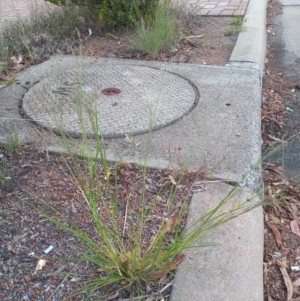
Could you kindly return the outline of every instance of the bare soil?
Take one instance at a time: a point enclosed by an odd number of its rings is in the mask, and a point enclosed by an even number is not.
[[[82,50],[76,48],[75,53],[79,54],[81,50],[83,55],[90,56],[121,58],[145,60],[155,60],[167,62],[200,64],[207,65],[225,65],[228,61],[235,44],[238,33],[228,36],[225,35],[226,31],[232,27],[231,23],[231,18],[208,17],[194,16],[191,15],[181,22],[181,37],[178,42],[173,48],[166,52],[160,52],[157,57],[153,58],[144,53],[132,49],[133,38],[133,34],[118,30],[111,32],[102,32],[102,34],[95,33],[90,36],[86,36],[86,40],[82,46]]]
[[[282,168],[279,164],[263,163],[263,176],[265,187],[265,199],[271,202],[264,209],[265,220],[264,237],[265,241],[264,252],[264,301],[282,301],[289,300],[300,301],[299,281],[300,277],[299,271],[300,265],[300,234],[299,230],[300,222],[299,218],[300,196],[299,182],[295,182],[290,179],[283,173]],[[269,1],[268,8],[268,21],[267,26],[268,38],[268,45],[263,82],[262,117],[262,127],[263,151],[269,151],[280,145],[291,136],[294,134],[294,128],[290,128],[285,125],[290,123],[288,113],[285,108],[291,101],[295,101],[295,96],[290,90],[295,87],[295,83],[286,78],[284,70],[280,67],[278,55],[278,45],[270,38],[275,35],[277,30],[274,22],[274,18],[281,13],[281,7],[279,3]]]
[[[89,209],[81,190],[70,170],[74,168],[70,159],[52,156],[29,145],[24,145],[10,157],[4,149],[0,147],[0,154],[4,155],[0,161],[0,173],[4,171],[6,159],[7,165],[6,181],[0,187],[0,300],[63,300],[69,297],[73,300],[82,300],[83,294],[76,297],[71,297],[82,285],[85,279],[84,275],[94,275],[100,277],[106,277],[99,272],[99,267],[84,262],[68,261],[63,259],[78,257],[87,250],[78,239],[53,224],[33,209],[29,204],[36,206],[61,220],[57,213],[50,212],[46,204],[54,208],[74,223],[95,241],[99,240],[96,230],[89,214]],[[107,181],[100,162],[97,169],[99,174],[97,185],[101,185],[103,193],[98,205],[99,213],[102,223],[110,227],[107,217],[112,214],[114,200],[118,199],[117,217],[119,234],[124,240],[124,246],[129,245],[137,232],[136,226],[139,222],[142,210],[147,211],[148,217],[143,233],[142,250],[146,250],[157,233],[160,226],[171,227],[175,226],[175,221],[184,226],[184,218],[181,208],[188,205],[193,192],[193,183],[204,178],[202,172],[196,172],[181,174],[166,170],[158,170],[148,169],[145,179],[140,167],[125,162],[110,166],[111,175]],[[147,300],[169,300],[173,275],[167,275],[159,285],[149,285],[144,287]],[[135,295],[134,291],[119,290],[115,285],[105,290],[96,291],[91,300],[127,300]],[[34,272],[40,258],[48,259],[47,263],[41,270]],[[77,164],[81,171],[81,177],[86,177],[83,168],[84,163],[79,160]],[[172,243],[173,233],[172,229],[166,239],[166,243]],[[53,249],[47,256],[43,252],[51,245]],[[66,276],[64,272],[74,272],[74,277]],[[105,193],[108,183],[110,188],[109,193]],[[177,190],[171,202],[170,197],[173,193]]]

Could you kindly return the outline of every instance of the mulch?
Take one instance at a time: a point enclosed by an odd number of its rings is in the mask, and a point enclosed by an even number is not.
[[[99,273],[93,265],[82,262],[78,263],[64,260],[64,258],[79,257],[82,252],[87,252],[84,246],[74,237],[67,232],[59,228],[31,208],[30,203],[49,213],[48,205],[54,208],[74,223],[94,240],[101,244],[94,225],[89,214],[89,208],[75,177],[71,171],[79,170],[81,175],[80,179],[87,178],[84,169],[84,162],[79,160],[76,167],[72,163],[71,159],[67,157],[52,156],[44,151],[39,151],[31,145],[24,145],[10,157],[2,147],[0,154],[5,155],[0,161],[0,173],[7,166],[7,174],[5,182],[0,191],[0,278],[0,300],[62,300],[70,296],[81,286],[84,278],[78,274],[89,275]],[[118,200],[116,216],[119,234],[124,240],[124,246],[129,245],[134,238],[142,211],[148,214],[147,221],[143,230],[142,250],[147,248],[161,225],[172,227],[169,221],[180,215],[183,207],[187,208],[193,192],[193,182],[205,178],[204,170],[180,173],[167,170],[147,169],[146,178],[141,167],[124,162],[119,164],[109,165],[110,175],[107,180],[102,165],[98,162],[97,171],[97,184],[103,192],[99,201],[99,213],[102,223],[110,227],[108,216],[116,205],[114,200]],[[169,300],[171,286],[173,275],[169,275],[160,285],[145,287],[145,294],[149,296],[149,300]],[[118,291],[118,287],[111,287],[106,290],[97,291],[91,300],[126,300],[130,295],[128,291]],[[46,265],[39,271],[35,272],[37,264],[41,258],[48,260]],[[73,272],[79,276],[66,277],[65,272]],[[54,249],[45,256],[44,252],[50,245]],[[116,295],[116,298],[106,299],[100,295]],[[165,243],[172,243],[172,230]],[[163,293],[159,293],[165,286],[169,286]],[[79,298],[72,297],[71,300],[81,300],[82,294]],[[184,215],[180,221],[184,228]],[[61,221],[61,215],[53,215]],[[109,183],[109,192],[105,189]]]

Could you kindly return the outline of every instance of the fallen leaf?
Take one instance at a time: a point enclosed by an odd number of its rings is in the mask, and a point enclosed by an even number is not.
[[[74,278],[70,279],[70,282],[78,282],[82,280],[82,278],[78,277],[72,277]]]
[[[35,269],[35,270],[33,274],[35,274],[38,272],[36,271],[42,270],[43,266],[46,266],[44,265],[48,262],[46,261],[48,260],[40,259],[39,260]]]
[[[171,264],[169,265],[168,270],[173,269],[177,266],[184,260],[186,256],[185,254],[181,254],[177,259],[173,260]],[[162,278],[166,275],[166,271],[160,271],[152,273],[149,276],[150,278],[158,280]]]
[[[292,299],[293,291],[293,285],[286,270],[287,269],[281,266],[279,266],[279,268],[283,277],[286,287],[287,291],[287,301],[291,300]]]
[[[177,185],[177,183],[171,175],[169,175],[169,178],[172,184],[175,186]]]
[[[164,277],[166,273],[165,271],[158,271],[160,272],[155,272],[149,275],[150,278],[153,279],[159,280],[160,279]]]
[[[126,168],[130,168],[131,170],[132,166],[130,163],[126,162],[122,162],[121,165],[122,166]]]
[[[107,180],[110,178],[111,172],[109,171],[107,171],[105,175],[104,179]]]
[[[275,216],[273,215],[268,216],[270,217],[270,220],[272,224],[277,224],[277,225],[281,224],[280,220]]]
[[[173,263],[176,267],[177,266],[182,262],[183,262],[184,258],[185,260],[186,255],[185,254],[181,254],[177,259],[173,261]]]
[[[272,231],[275,237],[278,247],[281,248],[282,244],[282,240],[281,235],[277,227],[274,225],[270,223],[267,223],[267,224]]]
[[[300,232],[299,227],[296,221],[294,220],[293,219],[290,223],[291,229],[293,233],[299,237],[300,237]]]
[[[13,55],[10,59],[13,63],[18,64],[20,64],[23,60],[22,56],[20,54],[18,58],[18,59],[14,56]]]
[[[178,214],[174,214],[172,215],[168,218],[168,219],[166,223],[166,231],[168,232],[172,232],[173,229],[178,222],[179,215]]]

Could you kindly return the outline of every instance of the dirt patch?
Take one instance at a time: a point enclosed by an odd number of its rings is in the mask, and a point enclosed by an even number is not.
[[[0,190],[0,299],[5,300],[62,300],[72,295],[76,289],[81,287],[86,274],[104,277],[96,266],[82,262],[78,263],[64,260],[64,258],[77,257],[88,251],[76,237],[59,228],[32,209],[28,204],[29,202],[49,212],[45,204],[52,206],[90,236],[96,242],[100,241],[89,213],[89,209],[81,191],[65,162],[61,157],[51,156],[44,151],[39,151],[29,145],[25,145],[10,157],[0,146],[0,175],[6,170],[6,178]],[[103,224],[107,224],[107,210],[113,210],[113,200],[119,199],[116,216],[119,234],[124,240],[124,245],[130,245],[130,239],[134,239],[136,231],[135,226],[141,215],[141,205],[149,214],[143,233],[142,250],[146,250],[162,224],[167,226],[168,220],[177,215],[183,206],[188,206],[193,191],[192,186],[195,180],[203,179],[204,174],[198,172],[183,174],[177,174],[171,171],[147,169],[146,179],[143,175],[141,168],[125,162],[117,165],[109,165],[111,175],[107,181],[100,162],[97,168],[99,175],[98,185],[103,185],[103,191],[109,182],[111,193],[102,195],[105,200],[99,201],[99,214]],[[169,275],[159,285],[145,286],[144,294],[153,300],[169,300],[173,275]],[[96,291],[90,300],[127,300],[132,292],[124,290],[119,291],[115,285],[106,290]],[[40,272],[33,273],[40,258],[49,260]],[[171,230],[165,243],[172,243],[173,235]],[[52,244],[53,249],[47,256],[43,253]],[[110,296],[115,294],[115,298],[108,299],[101,296],[105,294]],[[73,276],[66,277],[65,272],[75,272]],[[83,295],[79,295],[71,300],[82,300]],[[78,167],[83,169],[83,163],[78,162]],[[179,189],[175,195],[175,182]],[[170,204],[170,195],[174,195],[174,198]],[[67,162],[72,166],[70,159],[66,158]],[[102,207],[104,201],[109,207]],[[159,197],[158,202],[153,200]],[[56,218],[60,217],[55,213]],[[182,228],[184,223],[182,219]]]
[[[145,54],[138,51],[132,50],[132,36],[121,31],[117,31],[112,33],[106,32],[101,35],[97,35],[97,31],[94,35],[87,37],[82,47],[82,54],[85,56],[92,56],[114,58],[127,58],[143,60],[155,60],[167,62],[186,63],[209,65],[225,65],[228,61],[236,41],[237,33],[235,33],[231,36],[224,35],[228,29],[233,26],[230,24],[231,18],[206,17],[196,16],[190,16],[189,19],[184,21],[181,31],[181,38],[177,45],[174,45],[174,48],[167,52],[160,52],[156,58],[150,57]],[[75,53],[80,54],[80,49],[76,48]]]
[[[297,229],[300,225],[299,218],[299,201],[300,193],[299,184],[290,180],[284,173],[281,166],[278,164],[265,163],[263,166],[263,177],[266,191],[265,198],[270,201],[270,205],[265,208],[265,219],[264,238],[265,242],[264,251],[264,301],[281,301],[286,300],[291,297],[295,300],[300,300],[300,293],[298,285],[291,284],[300,279],[298,270],[300,266],[300,238]],[[262,117],[262,128],[263,150],[270,150],[281,144],[298,130],[298,125],[290,126],[290,116],[286,108],[290,106],[295,100],[295,95],[291,91],[295,85],[292,81],[288,79],[280,63],[280,59],[283,54],[282,48],[273,38],[278,30],[274,23],[274,18],[281,13],[281,7],[279,3],[269,2],[268,7],[268,22],[267,26],[268,38],[268,45],[263,82]]]

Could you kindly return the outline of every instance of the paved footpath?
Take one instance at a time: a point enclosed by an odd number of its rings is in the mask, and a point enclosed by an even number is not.
[[[247,9],[250,0],[194,0],[190,1],[186,0],[175,0],[180,4],[185,6],[188,10],[194,14],[206,16],[225,16],[244,15]],[[0,23],[7,20],[12,20],[16,19],[20,17],[29,17],[31,10],[46,3],[42,0],[0,0]],[[49,2],[47,5],[51,5]]]
[[[41,5],[45,5],[45,1],[43,0],[0,0],[0,23],[9,20],[14,20],[20,18],[25,18],[30,16],[30,13],[38,7],[39,8],[43,6]],[[51,5],[50,3],[46,3],[46,5]]]
[[[250,0],[191,0],[193,1],[179,0],[182,4],[187,2],[187,6],[188,10],[193,11],[194,14],[206,16],[227,16],[244,15],[247,9]]]

